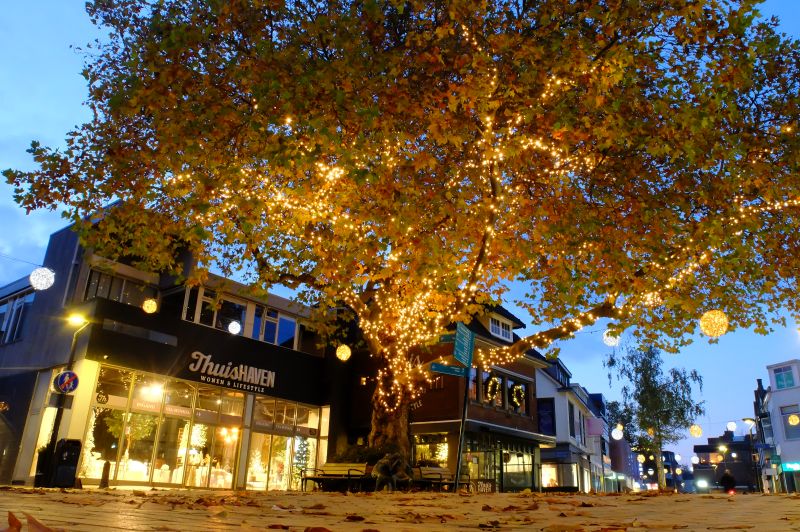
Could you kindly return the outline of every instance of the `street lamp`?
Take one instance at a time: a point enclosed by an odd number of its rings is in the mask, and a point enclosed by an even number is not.
[[[66,402],[67,392],[60,389],[61,393],[57,394],[56,411],[53,423],[53,427],[48,445],[49,457],[47,461],[47,473],[48,477],[46,480],[49,488],[53,477],[56,454],[56,444]],[[72,314],[66,319],[70,325],[78,327],[73,333],[69,355],[65,370],[62,374],[72,371],[76,349],[78,335],[91,323],[85,316],[78,314]]]
[[[754,418],[746,417],[741,419],[748,427],[750,447],[750,460],[752,464],[755,486],[759,491],[763,492],[763,488],[760,467],[760,456],[757,462],[754,458],[756,453],[754,439],[754,429],[756,425],[756,421]]]

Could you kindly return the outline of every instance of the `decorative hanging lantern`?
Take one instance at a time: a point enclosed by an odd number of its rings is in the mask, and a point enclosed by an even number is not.
[[[788,416],[787,420],[790,426],[797,426],[800,422],[800,417],[796,414],[792,414]]]
[[[45,267],[39,267],[30,272],[29,279],[31,286],[36,290],[44,290],[49,288],[54,284],[55,274],[53,270]]]
[[[146,298],[142,304],[142,308],[145,313],[150,314],[157,312],[158,306],[157,301],[153,298]]]
[[[693,465],[697,465],[699,462],[700,461],[698,456],[692,456],[690,460]]]
[[[696,424],[692,424],[689,430],[691,436],[695,438],[700,438],[702,435],[702,430],[700,426]]]
[[[675,454],[674,457],[676,462],[680,462],[682,460],[682,456],[679,454]]]
[[[623,437],[623,430],[618,427],[611,431],[611,435],[614,440],[621,440]]]
[[[227,328],[229,333],[234,335],[238,335],[241,331],[242,327],[241,328],[241,323],[238,321],[234,320],[229,323]]]
[[[604,344],[608,346],[613,347],[617,346],[620,342],[620,337],[615,333],[609,330],[605,330],[603,334],[603,340]]]
[[[351,355],[351,350],[349,346],[345,344],[341,344],[341,345],[337,347],[336,353],[336,357],[343,362],[348,360]]]
[[[711,310],[704,313],[700,319],[700,327],[703,333],[710,337],[715,338],[722,336],[728,330],[728,319],[725,313],[721,310]]]
[[[726,429],[729,431],[733,432],[736,430],[737,426],[737,424],[733,421],[731,421],[726,424]]]

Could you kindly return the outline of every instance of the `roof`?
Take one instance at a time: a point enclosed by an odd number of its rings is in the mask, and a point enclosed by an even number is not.
[[[501,305],[487,305],[486,308],[487,312],[494,313],[512,322],[514,329],[520,328],[524,328],[525,324],[518,318],[513,314]]]
[[[29,278],[26,276],[10,283],[0,288],[0,298],[4,298],[27,289],[32,288]]]

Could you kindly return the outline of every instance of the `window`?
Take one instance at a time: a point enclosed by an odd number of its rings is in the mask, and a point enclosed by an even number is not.
[[[477,368],[469,368],[469,399],[473,401],[477,401],[477,392],[478,385],[477,378]]]
[[[539,433],[547,435],[556,435],[555,418],[554,398],[538,398],[536,402],[538,415],[539,429]]]
[[[269,343],[292,349],[295,349],[295,339],[297,335],[297,326],[296,321],[292,318],[279,313],[277,310],[269,307],[256,306],[252,333],[252,337]]]
[[[569,402],[569,428],[570,436],[574,438],[576,435],[575,427],[576,429],[575,416],[575,408],[573,404]]]
[[[157,298],[158,294],[156,289],[142,282],[118,277],[95,270],[91,270],[84,295],[84,300],[88,300],[99,298],[108,299],[134,306],[140,307],[147,298]]]
[[[501,409],[504,405],[504,398],[503,381],[502,377],[489,372],[483,372],[483,402],[490,406],[495,406]]]
[[[794,405],[780,407],[786,439],[800,439],[800,409],[796,404]]]
[[[23,327],[34,298],[34,292],[30,291],[17,294],[10,298],[0,301],[0,343],[10,343],[19,340],[22,336]]]
[[[776,368],[773,371],[775,376],[776,388],[781,389],[792,387],[794,386],[793,372],[791,366],[786,366],[782,367]]]
[[[490,317],[490,331],[492,335],[496,336],[505,340],[511,341],[513,339],[512,332],[511,324],[503,320],[494,317]]]
[[[525,414],[528,410],[527,404],[528,398],[527,384],[524,382],[517,381],[511,378],[506,378],[506,386],[509,408],[514,411],[520,414]]]
[[[244,334],[243,326],[246,318],[246,305],[226,298],[218,298],[214,291],[203,288],[192,288],[189,292],[184,317],[187,321],[191,321],[234,334],[240,335]],[[230,325],[236,321],[239,325],[238,332],[232,332]]]

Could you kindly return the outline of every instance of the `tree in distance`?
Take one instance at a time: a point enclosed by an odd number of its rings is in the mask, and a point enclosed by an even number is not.
[[[477,349],[474,364],[484,367],[513,361],[532,348],[543,349],[606,317],[614,334],[630,329],[643,343],[675,351],[688,342],[703,311],[722,309],[733,328],[750,327],[765,334],[781,309],[798,316],[798,114],[799,44],[776,32],[777,21],[759,19],[752,1],[661,0],[652,2],[564,0],[472,2],[368,1],[315,2],[102,0],[86,6],[93,21],[109,32],[88,50],[85,72],[94,119],[68,134],[63,151],[31,144],[36,170],[3,172],[24,209],[59,208],[79,226],[84,243],[111,259],[124,255],[141,257],[140,268],[183,274],[176,250],[188,249],[199,263],[186,280],[197,284],[213,268],[263,291],[278,283],[297,290],[299,300],[313,305],[320,332],[334,308],[350,308],[370,352],[383,364],[376,375],[371,445],[393,442],[408,450],[407,411],[431,377],[417,355],[451,323],[470,320],[503,299],[512,280],[527,288],[518,305],[528,311],[536,331],[506,347]]]

